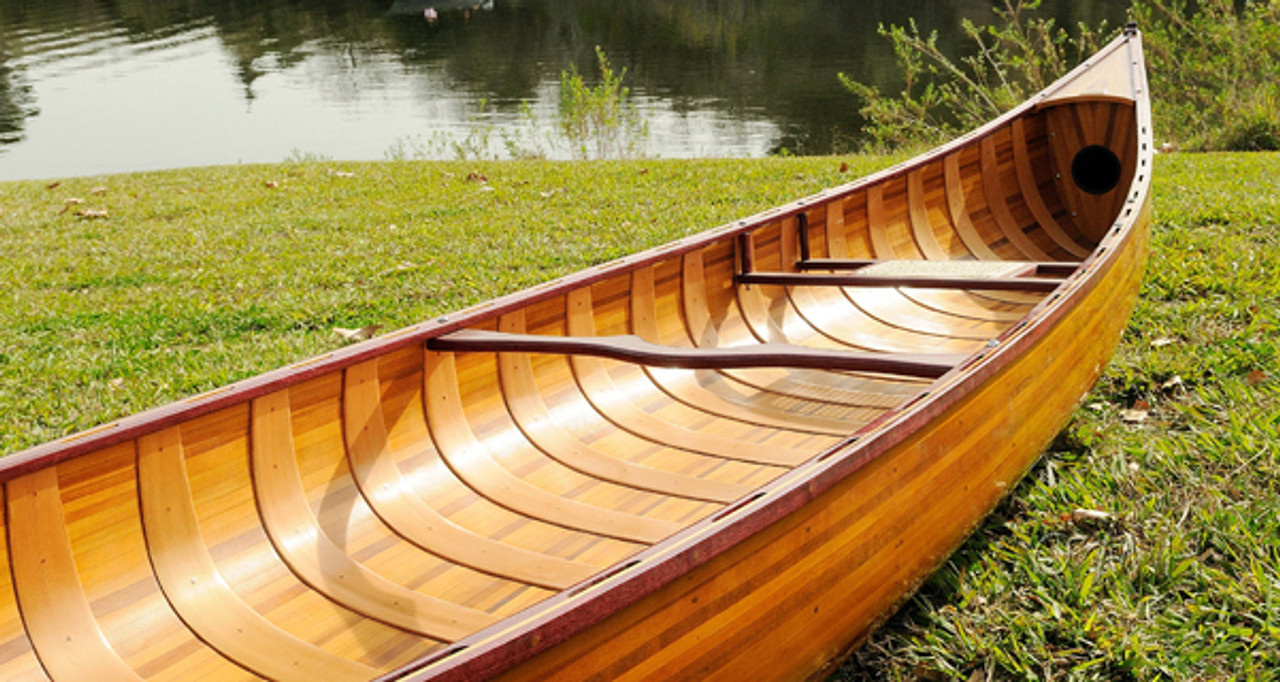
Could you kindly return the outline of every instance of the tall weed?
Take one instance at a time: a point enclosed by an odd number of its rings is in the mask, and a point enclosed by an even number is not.
[[[595,50],[601,79],[595,86],[588,86],[576,67],[561,72],[558,117],[559,128],[576,158],[633,158],[643,155],[644,144],[649,132],[648,124],[638,112],[630,99],[629,89],[623,85],[626,74],[625,68],[620,72],[614,71],[603,49],[597,46]]]

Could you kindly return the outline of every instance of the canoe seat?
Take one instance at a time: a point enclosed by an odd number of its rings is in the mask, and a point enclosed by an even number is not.
[[[690,369],[725,369],[763,367],[785,367],[872,372],[937,379],[966,358],[960,354],[917,354],[879,353],[811,348],[783,343],[764,343],[747,346],[707,348],[672,347],[651,343],[633,335],[607,336],[556,336],[508,333],[480,330],[460,330],[426,341],[427,348],[436,351],[473,352],[515,352],[595,356],[649,366]]]

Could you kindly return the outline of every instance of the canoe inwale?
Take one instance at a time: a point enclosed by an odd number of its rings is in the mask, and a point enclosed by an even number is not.
[[[972,134],[885,172],[716,230],[6,458],[3,464],[6,542],[0,550],[0,678],[68,679],[480,677],[599,679],[810,675],[871,630],[962,538],[1024,472],[1091,386],[1119,339],[1138,289],[1147,247],[1151,145],[1139,36],[1130,30],[1084,65],[1026,104]]]

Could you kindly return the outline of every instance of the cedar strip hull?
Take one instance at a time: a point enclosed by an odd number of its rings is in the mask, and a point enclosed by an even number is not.
[[[817,673],[862,639],[936,567],[1027,470],[1098,376],[1118,342],[1139,288],[1149,242],[1151,137],[1139,38],[1131,31],[1039,96],[970,135],[881,173],[689,238],[1,459],[5,541],[0,547],[0,678],[9,679],[546,679],[798,678]],[[820,267],[876,261],[877,287]],[[1005,289],[1002,277],[1042,283],[1045,290]]]

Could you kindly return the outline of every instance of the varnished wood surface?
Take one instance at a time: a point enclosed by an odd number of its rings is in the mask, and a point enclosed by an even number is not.
[[[896,169],[668,249],[653,252],[325,358],[28,453],[2,465],[6,513],[0,609],[0,677],[7,679],[366,679],[392,673],[462,679],[502,672],[519,679],[691,679],[807,675],[859,637],[954,547],[1030,463],[1090,385],[1117,339],[1140,281],[1147,239],[1150,118],[1144,103],[1068,85],[1062,95],[1025,106],[973,135]],[[1122,159],[1120,186],[1099,196],[1082,191],[1063,172],[1080,148],[1105,145]],[[1110,90],[1124,82],[1118,51],[1136,49],[1123,41],[1108,48],[1098,82]],[[904,369],[909,358],[926,358],[925,377]],[[636,360],[675,362],[673,367],[637,366]]]

